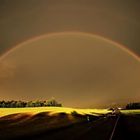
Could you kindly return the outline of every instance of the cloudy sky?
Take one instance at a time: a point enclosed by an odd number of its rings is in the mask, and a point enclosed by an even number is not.
[[[140,1],[138,0],[78,0],[11,0],[0,0],[0,51],[1,53],[6,49],[11,47],[30,38],[40,35],[45,34],[52,32],[72,31],[78,31],[87,32],[99,35],[113,40],[120,43],[134,51],[140,55],[140,38],[139,40],[140,32],[140,19],[139,15],[140,11]]]
[[[89,107],[94,106],[103,106],[100,104],[122,103],[128,101],[139,99],[139,93],[140,91],[138,83],[140,82],[140,75],[139,77],[140,66],[139,62],[132,56],[119,48],[117,44],[110,43],[109,41],[102,40],[102,37],[120,44],[133,51],[136,55],[140,56],[140,20],[139,16],[140,10],[139,8],[140,4],[139,0],[58,0],[0,0],[0,54],[2,55],[19,44],[42,35],[49,35],[50,33],[69,32],[81,32],[101,36],[101,38],[99,38],[81,35],[77,33],[77,35],[60,35],[58,34],[51,37],[40,39],[20,45],[22,47],[14,50],[3,58],[0,63],[0,99],[23,99],[27,100],[36,99],[44,99],[55,97],[67,106]],[[84,102],[85,99],[90,102]],[[89,47],[93,45],[93,49]]]

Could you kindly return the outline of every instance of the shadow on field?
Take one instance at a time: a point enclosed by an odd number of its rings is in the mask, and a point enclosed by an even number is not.
[[[0,118],[0,139],[2,140],[21,139],[35,139],[41,137],[42,137],[42,135],[52,134],[56,132],[57,131],[61,131],[61,129],[66,129],[73,126],[78,124],[79,123],[86,123],[87,121],[87,115],[83,115],[79,114],[76,112],[72,112],[71,114],[67,114],[63,112],[60,113],[50,114],[50,112],[43,112],[33,115],[31,115],[26,113],[22,113],[14,114],[6,116]],[[90,120],[97,120],[99,117],[91,115],[88,115],[89,118],[90,116]]]
[[[78,114],[76,111],[74,111],[70,113],[72,114],[68,114],[64,112],[59,113],[43,112],[33,115],[32,115],[25,113],[21,113],[10,115],[3,117],[0,118],[0,140],[24,140],[28,139],[32,140],[60,140],[64,139],[71,140],[89,140],[94,138],[94,140],[109,140],[109,138],[114,127],[115,121],[116,123],[117,116],[105,115],[98,116],[90,115],[85,114],[85,115]],[[140,138],[140,115],[129,114],[127,115],[120,115],[120,119],[119,120],[112,140],[139,140]]]

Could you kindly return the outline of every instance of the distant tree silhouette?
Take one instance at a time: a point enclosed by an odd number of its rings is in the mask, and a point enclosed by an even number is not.
[[[140,102],[136,102],[138,103],[130,103],[126,105],[126,109],[140,109]]]
[[[47,106],[62,106],[62,105],[58,103],[55,99],[50,99],[52,100],[47,101]]]
[[[41,101],[37,100],[38,101],[27,101],[29,102],[21,101],[13,101],[15,100],[7,101],[2,100],[4,101],[0,101],[0,108],[11,108],[26,107],[42,107],[49,106],[60,107],[63,105],[59,103],[54,99],[50,99],[52,100]]]

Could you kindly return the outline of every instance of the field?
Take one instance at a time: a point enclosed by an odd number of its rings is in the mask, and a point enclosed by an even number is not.
[[[140,110],[138,109],[136,110],[121,110],[121,114],[122,113],[126,115],[131,115],[129,114],[133,115],[140,114]]]
[[[69,114],[74,111],[75,111],[79,114],[85,114],[96,115],[105,114],[109,112],[107,109],[77,109],[73,108],[59,107],[35,107],[31,108],[0,108],[0,117],[2,117],[8,115],[20,113],[28,113],[30,115],[34,115],[38,113],[45,112],[49,112],[51,114],[57,113],[61,113],[63,112]]]
[[[89,119],[96,120],[101,116],[109,112],[105,109],[77,109],[73,108],[55,107],[36,107],[32,108],[0,108],[0,131],[1,131],[0,135],[0,139],[9,139],[13,138],[13,139],[21,137],[25,135],[27,135],[26,136],[39,134],[45,131],[48,131],[61,128],[66,127],[79,123],[87,121],[87,116],[91,118]]]
[[[100,140],[109,139],[110,136],[116,122],[118,116],[104,115],[111,112],[106,109],[80,109],[60,107],[36,107],[32,108],[0,108],[0,139],[3,140],[13,140],[11,139],[18,140],[24,139],[44,140],[49,139],[47,140],[63,139],[67,137],[67,140],[79,140],[84,139],[89,140],[93,138],[93,136],[95,140]],[[115,132],[113,140],[131,139],[135,139],[139,137],[140,129],[140,110],[121,110],[121,114]]]

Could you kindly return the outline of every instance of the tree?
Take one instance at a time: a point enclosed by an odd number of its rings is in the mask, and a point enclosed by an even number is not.
[[[138,103],[130,103],[126,105],[126,109],[140,109],[140,102],[136,102]]]
[[[63,105],[59,103],[53,98],[53,99],[45,101],[38,101],[40,100],[32,101],[25,102],[23,101],[13,101],[15,100],[7,101],[0,101],[0,108],[9,108],[24,107],[40,107],[51,106],[55,106],[59,107],[57,106],[61,107]]]
[[[52,99],[47,101],[47,106],[54,106],[61,107],[62,105],[58,103],[55,99]]]

